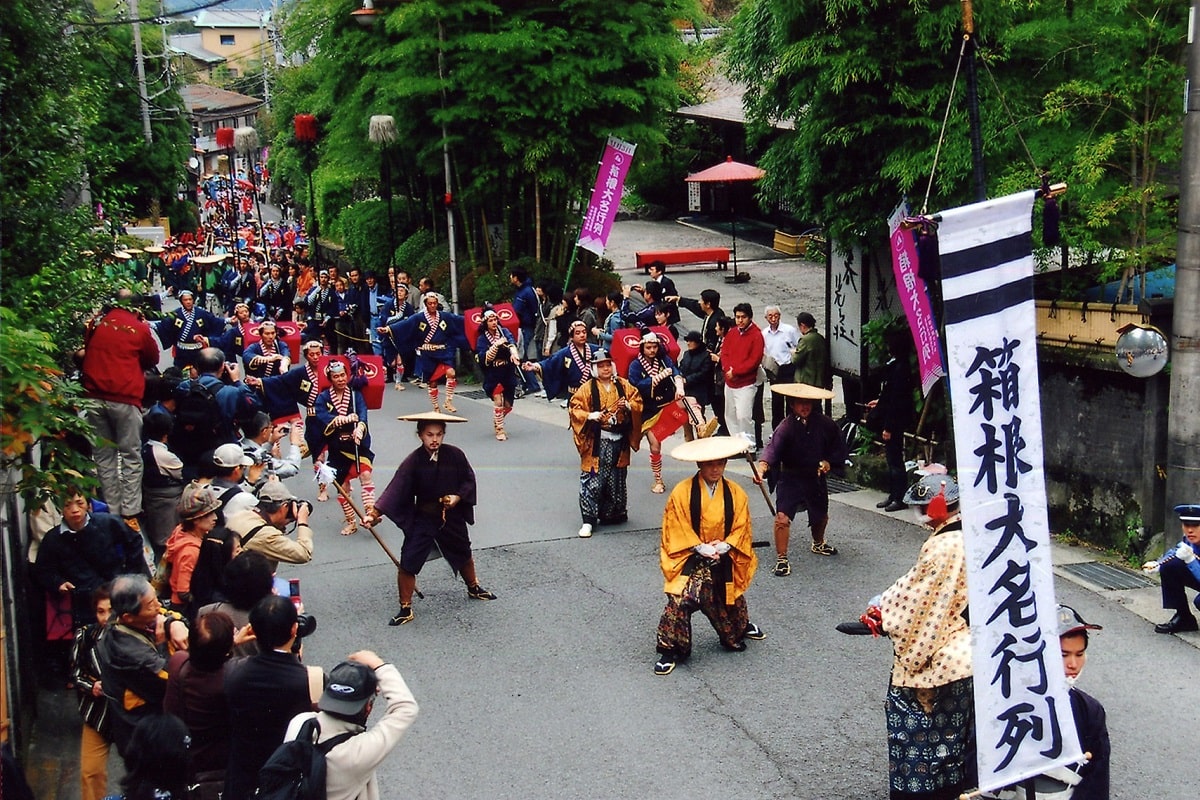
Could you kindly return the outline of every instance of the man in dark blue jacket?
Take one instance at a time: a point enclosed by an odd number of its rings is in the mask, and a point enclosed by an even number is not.
[[[523,361],[533,362],[539,360],[541,354],[537,352],[534,335],[538,318],[540,314],[540,304],[532,280],[522,267],[513,267],[510,271],[510,281],[516,289],[512,304],[519,321],[520,331],[518,350]],[[535,393],[540,389],[536,376],[531,371],[524,373],[526,393]]]

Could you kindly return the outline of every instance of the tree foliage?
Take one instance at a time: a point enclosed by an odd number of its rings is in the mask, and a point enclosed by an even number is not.
[[[887,213],[904,194],[920,209],[929,186],[929,212],[972,201],[970,143],[963,74],[951,96],[962,40],[959,4],[935,6],[922,0],[888,3],[877,0],[750,0],[740,9],[728,47],[733,74],[749,86],[748,107],[758,126],[771,117],[795,119],[795,132],[772,140],[759,164],[767,170],[761,194],[787,200],[803,216],[822,220],[838,239],[878,237]],[[1170,189],[1164,183],[1178,159],[1185,7],[1160,0],[1091,0],[1064,5],[1006,1],[976,6],[976,41],[979,48],[979,106],[990,197],[1035,186],[1042,171],[1070,184],[1063,241],[1084,251],[1119,246],[1139,259],[1163,257],[1173,248]],[[938,140],[946,107],[950,108],[944,140]]]
[[[358,4],[348,0],[316,0],[298,5],[284,23],[284,37],[290,51],[312,55],[303,66],[283,78],[277,106],[281,121],[276,152],[289,148],[291,115],[303,112],[316,114],[321,124],[319,183],[340,170],[370,179],[378,175],[378,150],[367,142],[367,123],[372,114],[394,115],[400,136],[395,146],[394,194],[419,207],[413,216],[434,223],[443,198],[443,140],[450,145],[454,207],[467,238],[467,249],[482,252],[484,224],[503,224],[513,254],[533,253],[539,245],[559,264],[566,262],[568,230],[579,221],[572,206],[594,177],[596,161],[609,134],[619,135],[651,151],[662,142],[661,122],[678,98],[674,79],[682,46],[670,21],[693,13],[693,0],[617,0],[603,5],[587,0],[534,5],[516,0],[418,0],[391,8],[373,30],[359,29],[348,17]],[[318,208],[324,228],[341,209],[322,206],[318,189]],[[303,177],[292,173],[290,183],[303,187]],[[280,164],[298,163],[298,158],[281,155]]]

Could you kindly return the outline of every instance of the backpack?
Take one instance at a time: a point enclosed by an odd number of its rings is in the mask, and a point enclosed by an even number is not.
[[[258,787],[254,797],[258,800],[326,800],[326,754],[335,747],[352,737],[354,733],[345,733],[318,744],[320,726],[316,718],[312,716],[303,723],[295,739],[279,745],[258,773]]]
[[[185,393],[177,401],[175,413],[175,423],[169,438],[170,448],[180,455],[194,456],[218,446],[222,442],[221,434],[223,422],[215,391],[197,378],[189,382]]]

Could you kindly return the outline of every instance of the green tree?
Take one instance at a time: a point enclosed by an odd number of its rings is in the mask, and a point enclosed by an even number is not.
[[[916,0],[896,4],[873,0],[750,0],[740,9],[727,47],[733,76],[748,85],[747,104],[757,132],[765,132],[764,120],[775,117],[795,120],[795,132],[772,139],[759,163],[767,170],[761,195],[786,199],[804,217],[822,220],[837,239],[880,239],[884,217],[904,194],[921,207],[939,145],[941,150],[929,203],[929,212],[971,201],[971,158],[963,76],[952,99],[950,92],[962,39],[959,4],[932,5]],[[1063,242],[1091,253],[1118,246],[1140,261],[1167,257],[1173,250],[1171,192],[1163,180],[1177,160],[1186,7],[1159,0],[1092,0],[1067,4],[1000,2],[976,8],[982,136],[991,197],[1036,185],[1042,171],[1070,184]],[[948,102],[950,110],[944,142],[938,139]]]
[[[366,143],[367,121],[372,114],[391,114],[399,129],[396,194],[421,207],[414,217],[435,220],[443,192],[443,128],[451,149],[455,205],[467,235],[468,252],[482,246],[483,223],[504,225],[512,253],[532,254],[542,249],[544,260],[565,263],[577,214],[572,209],[595,176],[595,163],[609,134],[623,136],[651,152],[662,142],[661,121],[678,99],[675,81],[682,45],[670,21],[694,14],[693,0],[619,0],[605,5],[586,0],[533,5],[515,0],[419,0],[391,9],[373,30],[361,30],[347,19],[356,4],[344,0],[314,0],[296,7],[283,26],[290,51],[317,54],[282,82],[277,105],[284,120],[299,112],[316,113],[323,126],[317,182],[343,169],[365,177],[378,175],[378,153]],[[332,221],[316,192],[323,227]],[[275,140],[278,149],[289,147],[287,133]],[[298,174],[290,182],[303,186]]]

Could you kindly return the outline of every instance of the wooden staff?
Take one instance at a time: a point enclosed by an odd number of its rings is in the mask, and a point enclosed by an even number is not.
[[[753,452],[748,450],[745,454],[747,461],[750,466],[755,482],[759,487],[770,511],[773,517],[777,512],[766,487],[763,482],[762,477],[758,471]]]

